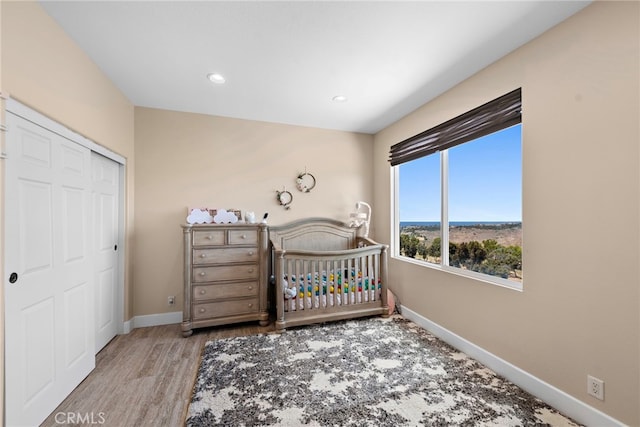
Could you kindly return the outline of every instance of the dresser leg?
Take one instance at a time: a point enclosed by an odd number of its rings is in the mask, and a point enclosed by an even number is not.
[[[191,336],[193,333],[193,331],[191,327],[191,322],[183,322],[181,327],[182,331],[182,334],[184,338]]]

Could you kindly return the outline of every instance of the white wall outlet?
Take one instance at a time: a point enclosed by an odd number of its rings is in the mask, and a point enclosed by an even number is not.
[[[604,382],[601,380],[590,375],[587,375],[587,390],[588,394],[600,400],[604,400]]]
[[[169,296],[168,299],[168,305],[171,306],[175,304],[175,296]]]

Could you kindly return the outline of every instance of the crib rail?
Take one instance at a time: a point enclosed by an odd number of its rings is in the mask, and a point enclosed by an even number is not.
[[[281,331],[284,327],[371,315],[383,314],[387,313],[387,246],[376,243],[369,239],[359,239],[360,248],[328,251],[287,250],[274,246],[274,264],[276,284],[276,328]]]

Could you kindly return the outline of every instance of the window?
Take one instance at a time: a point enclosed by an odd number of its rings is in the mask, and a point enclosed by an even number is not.
[[[391,150],[391,163],[395,170],[396,212],[396,242],[394,255],[441,267],[446,270],[520,289],[523,276],[522,271],[522,159],[520,89],[393,146]]]

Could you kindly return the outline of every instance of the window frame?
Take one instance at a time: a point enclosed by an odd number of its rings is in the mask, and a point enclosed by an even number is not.
[[[497,99],[424,132],[392,146],[391,150],[390,187],[392,192],[391,221],[391,254],[392,258],[487,283],[519,291],[523,291],[524,279],[519,282],[487,274],[455,267],[449,265],[449,250],[441,250],[440,264],[432,263],[405,256],[400,254],[400,206],[399,193],[400,185],[399,166],[404,163],[438,153],[440,157],[440,199],[441,204],[440,223],[441,227],[440,234],[442,248],[449,248],[449,217],[448,212],[449,182],[449,167],[448,150],[458,145],[463,145],[479,139],[487,135],[501,131],[517,124],[521,125],[521,144],[523,143],[522,136],[522,124],[520,108],[521,102],[521,90],[517,89]],[[472,138],[467,138],[454,144],[439,143],[442,149],[420,155],[420,150],[424,150],[424,147],[415,149],[422,141],[428,141],[429,133],[449,125],[462,118],[467,118],[491,103],[495,103],[501,99],[511,97],[511,103],[517,95],[519,121],[515,123],[512,114],[509,118],[510,123],[488,133],[478,134]],[[403,145],[417,153],[407,160],[398,160],[393,157],[401,152]],[[515,112],[512,105],[509,115]],[[521,175],[522,173],[522,159],[521,161]]]
[[[400,254],[400,226],[399,203],[399,164],[390,168],[391,172],[390,180],[393,193],[391,233],[391,258],[428,268],[445,272],[486,283],[499,286],[518,291],[523,291],[524,279],[520,282],[513,281],[499,277],[460,268],[448,265],[449,259],[449,251],[445,250],[441,251],[441,259],[440,264],[432,263],[405,256]],[[442,248],[448,248],[449,243],[448,228],[449,222],[448,218],[441,218],[441,231],[440,235]],[[441,204],[441,211],[447,210],[447,206]],[[446,197],[443,193],[440,198]],[[446,234],[443,230],[447,230]]]

